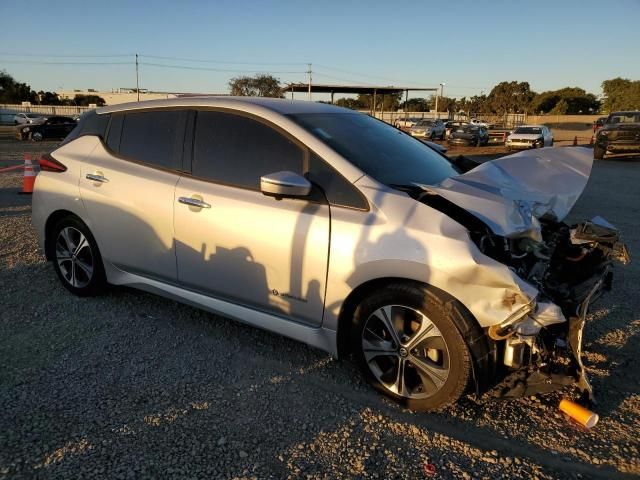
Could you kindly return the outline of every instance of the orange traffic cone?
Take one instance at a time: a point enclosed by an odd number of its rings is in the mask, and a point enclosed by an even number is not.
[[[29,154],[25,154],[24,157],[25,163],[24,163],[23,186],[23,190],[18,193],[25,194],[32,194],[33,192],[35,181],[36,176],[36,172],[34,171],[33,164],[31,160],[31,156]]]
[[[574,136],[573,145],[573,146],[577,146],[577,136]]]

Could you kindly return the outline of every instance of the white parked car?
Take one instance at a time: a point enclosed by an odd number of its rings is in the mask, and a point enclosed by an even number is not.
[[[506,146],[508,150],[517,149],[521,149],[540,148],[553,146],[553,136],[549,128],[543,125],[524,125],[518,127],[507,137]]]
[[[16,125],[23,124],[28,124],[33,123],[33,121],[42,117],[42,115],[33,113],[19,113],[14,116],[14,122]]]
[[[468,123],[472,124],[470,125],[481,126],[487,128],[489,127],[488,123],[484,121],[477,119],[473,118],[475,119],[471,119]]]
[[[395,119],[394,126],[397,128],[410,128],[412,127],[422,119],[414,117],[409,117],[407,118],[403,117],[396,120]]]

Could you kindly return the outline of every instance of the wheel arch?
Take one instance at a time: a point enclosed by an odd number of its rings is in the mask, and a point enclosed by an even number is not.
[[[52,233],[53,229],[61,219],[71,216],[75,217],[82,221],[82,219],[75,213],[71,211],[63,209],[59,209],[51,213],[46,220],[44,230],[44,251],[46,259],[50,261],[54,259]]]
[[[426,283],[410,279],[395,277],[384,277],[370,280],[358,285],[348,296],[343,303],[338,318],[337,343],[337,350],[339,358],[346,358],[353,352],[349,343],[351,335],[352,319],[358,305],[370,294],[390,284],[399,283],[415,285],[422,289],[428,289],[437,294],[443,301],[443,306],[463,337],[469,349],[472,359],[472,370],[475,393],[478,395],[489,389],[496,381],[497,353],[496,344],[487,336],[474,316],[461,302],[447,292]]]

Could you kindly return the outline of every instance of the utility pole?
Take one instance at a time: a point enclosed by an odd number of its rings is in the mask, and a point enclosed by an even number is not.
[[[308,79],[308,100],[311,101],[312,99],[311,89],[312,81],[312,65],[310,62],[308,65],[309,70],[307,72],[309,76]]]
[[[138,55],[136,52],[135,56],[136,74],[136,85],[137,99],[138,103],[140,101],[139,82],[138,61]]]

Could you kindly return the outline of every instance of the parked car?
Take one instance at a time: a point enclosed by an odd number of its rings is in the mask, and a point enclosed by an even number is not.
[[[607,118],[608,117],[600,117],[595,121],[593,123],[593,132],[596,133],[604,124]]]
[[[553,136],[549,128],[543,125],[523,125],[515,128],[515,130],[507,137],[506,144],[507,150],[520,149],[540,148],[553,146]]]
[[[28,140],[41,141],[45,139],[63,139],[76,127],[77,123],[71,117],[55,116],[43,117],[33,120],[29,125],[20,125],[16,127],[16,137],[21,140]]]
[[[482,392],[512,372],[520,376],[503,395],[531,395],[577,382],[585,393],[591,393],[580,358],[582,332],[590,300],[611,282],[611,260],[625,257],[617,232],[599,220],[570,227],[562,222],[585,187],[593,161],[588,148],[551,149],[533,154],[524,152],[482,164],[469,171],[419,141],[365,114],[319,103],[248,97],[196,97],[115,105],[89,113],[57,149],[41,158],[32,201],[32,217],[39,243],[65,288],[80,297],[100,293],[107,283],[130,286],[178,300],[302,341],[341,357],[353,356],[370,382],[383,393],[413,409],[435,409],[455,401],[469,389]]]
[[[461,145],[480,146],[487,145],[489,138],[488,132],[486,128],[478,125],[466,124],[453,129],[448,138],[448,143],[452,145]]]
[[[448,139],[452,131],[455,129],[469,124],[468,122],[458,121],[448,121],[446,122],[445,123],[445,138]]]
[[[404,118],[406,117],[402,117],[395,120],[394,125],[397,128],[401,128],[399,129],[406,128],[404,129],[413,127],[416,123],[420,121],[421,119],[416,117],[412,117]]]
[[[444,121],[438,119],[434,120],[428,119],[424,119],[417,122],[410,130],[410,134],[415,137],[428,138],[432,140],[438,138],[442,140],[444,139],[445,131]]]
[[[18,113],[14,115],[14,124],[18,125],[21,124],[29,124],[33,122],[33,121],[37,119],[42,118],[42,115],[33,113]]]
[[[472,124],[470,125],[481,126],[487,128],[489,127],[489,124],[486,122],[485,121],[474,118],[472,119],[470,119],[468,123]]]
[[[607,118],[603,126],[597,133],[594,146],[593,154],[595,159],[603,159],[606,153],[618,154],[621,153],[640,153],[640,111],[622,111],[611,113]]]

